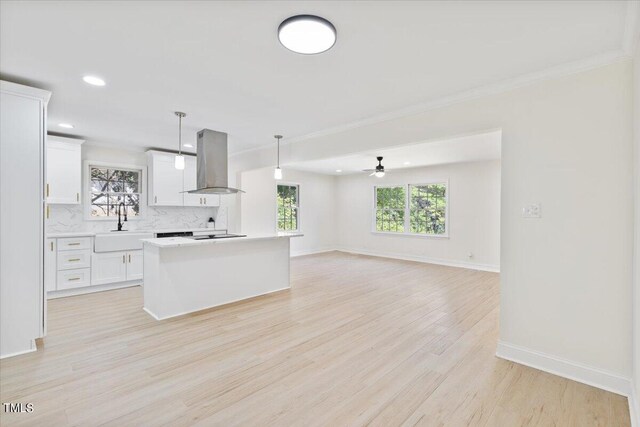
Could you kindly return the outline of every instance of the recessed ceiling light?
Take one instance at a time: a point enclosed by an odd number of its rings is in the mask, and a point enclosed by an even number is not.
[[[184,147],[189,148],[193,148],[193,145],[192,144],[188,144],[187,143],[183,144]]]
[[[68,129],[72,129],[75,127],[71,124],[67,123],[59,123],[58,126],[64,128]]]
[[[337,174],[338,173],[341,173],[343,171],[340,169],[336,169]]]
[[[302,54],[316,54],[324,52],[331,48],[335,43],[337,36],[336,28],[326,19],[313,15],[298,15],[289,18],[282,22],[278,29],[278,37],[282,45],[294,52]]]
[[[410,161],[406,161],[405,160],[404,165],[409,165],[412,163]]]
[[[88,75],[83,77],[83,80],[87,83],[96,86],[105,86],[106,84],[104,80],[98,77]]]

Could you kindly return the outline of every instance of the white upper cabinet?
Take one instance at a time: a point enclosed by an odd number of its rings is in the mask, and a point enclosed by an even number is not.
[[[197,188],[197,160],[195,156],[185,155],[185,170],[179,170],[175,168],[175,155],[152,150],[147,151],[149,175],[148,185],[149,191],[149,206],[190,206],[213,207],[220,205],[220,195],[190,194],[186,192]]]
[[[183,187],[183,191],[189,191],[197,188],[197,158],[190,156],[185,156],[185,163]],[[184,206],[201,206],[202,202],[203,196],[199,194],[192,194],[184,193]]]
[[[148,204],[151,206],[184,206],[183,190],[183,170],[175,169],[175,155],[167,153],[152,151],[147,151],[149,172],[148,187],[149,192]]]
[[[46,188],[45,188],[47,203],[52,204],[80,204],[81,199],[82,177],[81,144],[85,141],[75,139],[52,136],[47,136],[46,155]]]

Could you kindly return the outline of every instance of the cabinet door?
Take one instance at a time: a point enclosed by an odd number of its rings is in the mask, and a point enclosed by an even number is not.
[[[197,161],[195,157],[190,156],[186,156],[185,161],[183,191],[193,190],[197,188]],[[192,194],[184,193],[184,206],[203,206],[203,195],[197,194]]]
[[[204,195],[203,200],[203,205],[206,207],[216,207],[220,205],[220,195],[210,194],[208,195]]]
[[[56,243],[56,239],[46,239],[45,243],[44,264],[44,274],[45,290],[48,292],[56,290],[56,279],[57,269],[56,267],[57,263],[56,258],[57,250]]]
[[[179,170],[175,168],[175,160],[173,155],[157,154],[154,153],[151,157],[152,166],[152,170],[150,182],[150,196],[149,205],[156,206],[183,206],[183,170]]]
[[[97,285],[121,282],[126,281],[127,259],[127,252],[109,252],[107,253],[94,253],[92,257],[91,268],[91,285]]]
[[[49,137],[47,142],[46,155],[46,172],[47,176],[46,187],[47,202],[51,204],[80,204],[81,182],[81,148],[79,144],[56,141]]]
[[[143,253],[142,249],[137,251],[132,251],[128,252],[127,257],[127,269],[126,280],[139,280],[143,278]]]

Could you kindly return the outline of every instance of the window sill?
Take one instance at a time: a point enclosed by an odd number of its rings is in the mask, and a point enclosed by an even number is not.
[[[389,236],[405,237],[416,238],[439,239],[449,239],[448,233],[444,234],[434,235],[436,234],[419,234],[415,233],[393,232],[375,231],[371,231],[372,234],[375,234]]]

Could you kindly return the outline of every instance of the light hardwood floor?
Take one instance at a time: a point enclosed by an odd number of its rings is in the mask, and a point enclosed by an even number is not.
[[[465,425],[482,426],[628,426],[629,418],[626,398],[494,357],[498,334],[499,282],[498,274],[333,252],[292,259],[292,290],[158,323],[142,311],[142,293],[140,287],[49,301],[49,332],[39,352],[3,360],[0,364],[0,394],[2,402],[33,402],[33,414],[2,414],[1,426],[26,425],[201,426],[359,426]]]

